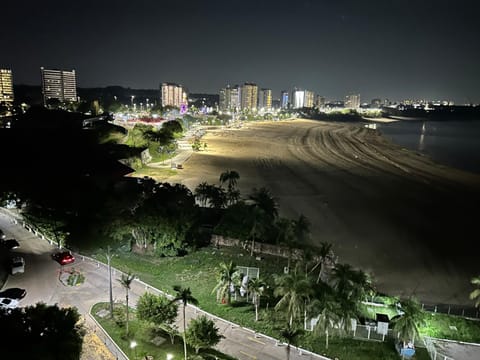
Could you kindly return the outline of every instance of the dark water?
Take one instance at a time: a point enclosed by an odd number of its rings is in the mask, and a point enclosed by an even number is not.
[[[477,121],[473,120],[467,121],[422,121],[404,120],[396,122],[377,124],[377,128],[383,135],[399,145],[412,150],[419,151],[426,154],[436,162],[464,170],[476,173],[480,173],[480,119]]]

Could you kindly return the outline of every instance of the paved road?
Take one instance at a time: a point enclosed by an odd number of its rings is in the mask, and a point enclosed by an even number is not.
[[[14,224],[11,219],[0,212],[0,227],[4,230],[8,237],[14,237],[20,242],[20,247],[15,251],[23,255],[26,262],[25,273],[9,277],[4,287],[21,287],[27,289],[27,295],[21,302],[21,306],[32,305],[40,301],[50,304],[58,304],[62,306],[74,306],[78,308],[80,313],[84,315],[88,314],[91,306],[98,302],[105,302],[109,300],[108,285],[108,270],[105,265],[96,263],[77,255],[75,264],[65,266],[65,268],[74,267],[85,275],[85,281],[81,286],[75,287],[65,286],[59,279],[61,266],[51,259],[51,254],[56,251],[56,247],[30,233],[19,224]],[[220,331],[225,338],[218,344],[217,349],[240,360],[253,360],[257,359],[274,360],[285,359],[285,346],[281,344],[277,346],[276,341],[265,336],[255,334],[247,329],[232,325],[224,320],[213,318]],[[130,296],[130,304],[135,305],[138,297],[147,291],[159,292],[140,281],[134,281],[131,287]],[[123,301],[125,297],[125,291],[116,279],[120,278],[121,273],[115,270],[114,274],[113,288],[114,300]],[[297,349],[292,349],[290,359],[295,360],[322,359],[322,357],[305,353],[301,354]],[[186,312],[187,322],[204,313],[189,305]],[[181,330],[182,316],[180,310],[178,320],[178,325]]]

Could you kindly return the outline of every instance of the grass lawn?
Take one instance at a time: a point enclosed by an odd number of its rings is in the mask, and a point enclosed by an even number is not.
[[[177,173],[177,169],[164,168],[160,168],[145,166],[142,167],[136,170],[134,175],[137,177],[143,176],[156,177],[166,177],[174,175]],[[169,165],[170,163],[168,159],[165,163]]]
[[[431,337],[442,338],[470,342],[480,343],[480,321],[476,320],[471,320],[456,316],[450,316],[446,314],[434,313],[427,313],[425,326],[420,327],[419,330],[421,335],[425,335]]]
[[[174,359],[183,359],[184,355],[183,342],[181,337],[176,337],[174,344],[171,344],[170,337],[166,334],[159,334],[166,340],[158,346],[154,344],[150,341],[157,335],[153,334],[150,327],[143,322],[136,319],[133,308],[130,314],[129,329],[130,337],[125,337],[125,327],[117,325],[117,323],[109,318],[102,318],[97,315],[97,312],[103,309],[109,310],[109,303],[98,303],[93,306],[91,313],[128,357],[132,359],[142,359],[147,355],[153,356],[154,359],[166,359],[168,354],[172,354]],[[234,360],[230,357],[214,350],[200,351],[201,354],[212,354],[212,359],[217,358],[223,360]],[[138,344],[134,350],[130,348],[130,343],[133,339]],[[195,350],[189,347],[189,354],[193,354]],[[123,310],[124,306],[116,304],[120,306]]]

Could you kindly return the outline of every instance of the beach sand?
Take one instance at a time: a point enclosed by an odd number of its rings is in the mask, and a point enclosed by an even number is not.
[[[470,277],[480,274],[480,263],[476,245],[478,237],[478,209],[480,197],[480,176],[436,164],[426,157],[393,144],[374,130],[355,124],[299,120],[249,123],[239,129],[209,129],[202,140],[208,143],[207,150],[194,153],[184,164],[184,169],[169,177],[157,180],[184,184],[192,190],[203,181],[218,184],[219,174],[226,170],[236,170],[240,173],[239,187],[244,198],[256,187],[268,187],[278,202],[280,215],[293,219],[304,213],[312,224],[312,243],[331,242],[340,262],[349,263],[371,273],[376,281],[378,290],[392,295],[406,296],[413,295],[425,302],[472,305],[467,296],[471,290]]]

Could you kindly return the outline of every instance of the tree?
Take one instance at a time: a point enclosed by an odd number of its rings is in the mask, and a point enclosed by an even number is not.
[[[236,265],[231,261],[228,263],[222,262],[219,266],[218,276],[218,280],[217,284],[211,292],[217,292],[217,302],[220,298],[222,300],[226,298],[226,303],[230,305],[231,297],[231,290],[232,284],[234,280],[234,275],[237,271]]]
[[[204,315],[192,320],[189,325],[186,336],[188,343],[194,347],[197,354],[198,354],[200,349],[207,349],[212,347],[216,345],[224,336],[219,334],[219,329],[215,325],[215,323]]]
[[[325,345],[326,349],[328,349],[330,330],[332,330],[339,326],[340,321],[341,323],[340,309],[339,305],[332,296],[326,296],[323,300],[318,302],[316,301],[311,304],[314,308],[321,308],[321,312],[318,318],[318,321],[314,329],[315,332],[322,332],[325,336]]]
[[[275,283],[274,296],[281,296],[281,298],[275,306],[276,311],[286,308],[286,311],[290,326],[292,326],[295,319],[300,316],[305,307],[306,302],[309,300],[313,292],[310,280],[308,279],[301,273],[295,269],[295,271],[287,274],[279,275],[281,276],[275,275],[274,278]]]
[[[254,188],[252,194],[249,195],[249,199],[252,203],[252,215],[253,221],[251,235],[252,241],[251,252],[251,256],[253,256],[254,249],[255,243],[255,239],[258,233],[259,224],[262,223],[264,229],[268,225],[272,224],[275,219],[278,215],[278,206],[276,202],[270,193],[268,189],[263,187],[259,189]]]
[[[174,325],[178,310],[178,306],[176,302],[171,302],[168,298],[162,295],[158,296],[150,293],[144,293],[139,299],[137,303],[137,317],[141,320],[149,322],[169,333],[172,344],[174,343],[174,338],[176,331]]]
[[[277,245],[285,245],[288,249],[288,258],[287,267],[290,269],[292,254],[293,250],[296,245],[295,238],[293,232],[292,220],[281,218],[276,222],[277,237],[276,240]]]
[[[60,308],[56,305],[49,306],[43,303],[37,303],[36,305],[13,309],[8,311],[0,311],[0,341],[2,345],[1,352],[2,359],[57,359],[61,353],[62,359],[73,360],[78,360],[80,357],[85,329],[81,320],[81,316],[76,308],[72,307]]]
[[[291,324],[287,324],[287,326],[280,331],[280,336],[287,342],[286,353],[286,359],[289,360],[290,358],[291,345],[297,346],[298,337],[304,333],[301,329],[297,329],[292,327]]]
[[[173,288],[176,293],[175,298],[171,302],[177,301],[181,301],[183,305],[183,332],[184,352],[185,360],[187,360],[187,353],[186,330],[186,307],[188,303],[196,305],[198,304],[198,300],[192,296],[190,288],[183,288],[176,284]]]
[[[332,248],[332,244],[330,243],[324,242],[320,242],[320,247],[318,251],[318,263],[320,267],[319,273],[317,279],[317,283],[319,283],[322,279],[325,271],[326,265],[333,262],[334,260],[334,254]],[[313,272],[316,269],[312,269]]]
[[[208,188],[209,186],[207,182],[202,182],[195,188],[194,193],[195,196],[202,206],[204,207],[207,205],[209,197],[209,192]]]
[[[472,291],[469,296],[471,300],[475,300],[475,307],[479,308],[480,306],[480,276],[478,276],[471,279],[471,284],[477,286],[477,288]]]
[[[252,278],[254,279],[249,279],[248,284],[248,292],[252,294],[252,301],[255,307],[255,321],[258,321],[258,311],[260,304],[260,299],[264,292],[265,288],[265,283],[259,278]]]
[[[221,174],[219,180],[221,185],[223,185],[227,182],[227,196],[228,202],[230,205],[238,201],[238,199],[240,195],[239,191],[236,189],[237,183],[240,177],[239,173],[237,171],[231,170],[227,170]]]
[[[400,307],[404,314],[399,317],[394,323],[393,330],[398,333],[398,337],[400,338],[403,343],[404,348],[407,341],[414,341],[416,335],[418,337],[418,327],[424,323],[424,318],[425,314],[419,303],[415,298],[409,298],[404,300],[400,300]]]
[[[121,279],[118,279],[123,288],[124,287],[126,291],[126,333],[128,337],[129,329],[129,294],[130,286],[134,279],[135,279],[135,275],[134,275],[129,272],[128,274],[122,274]]]

